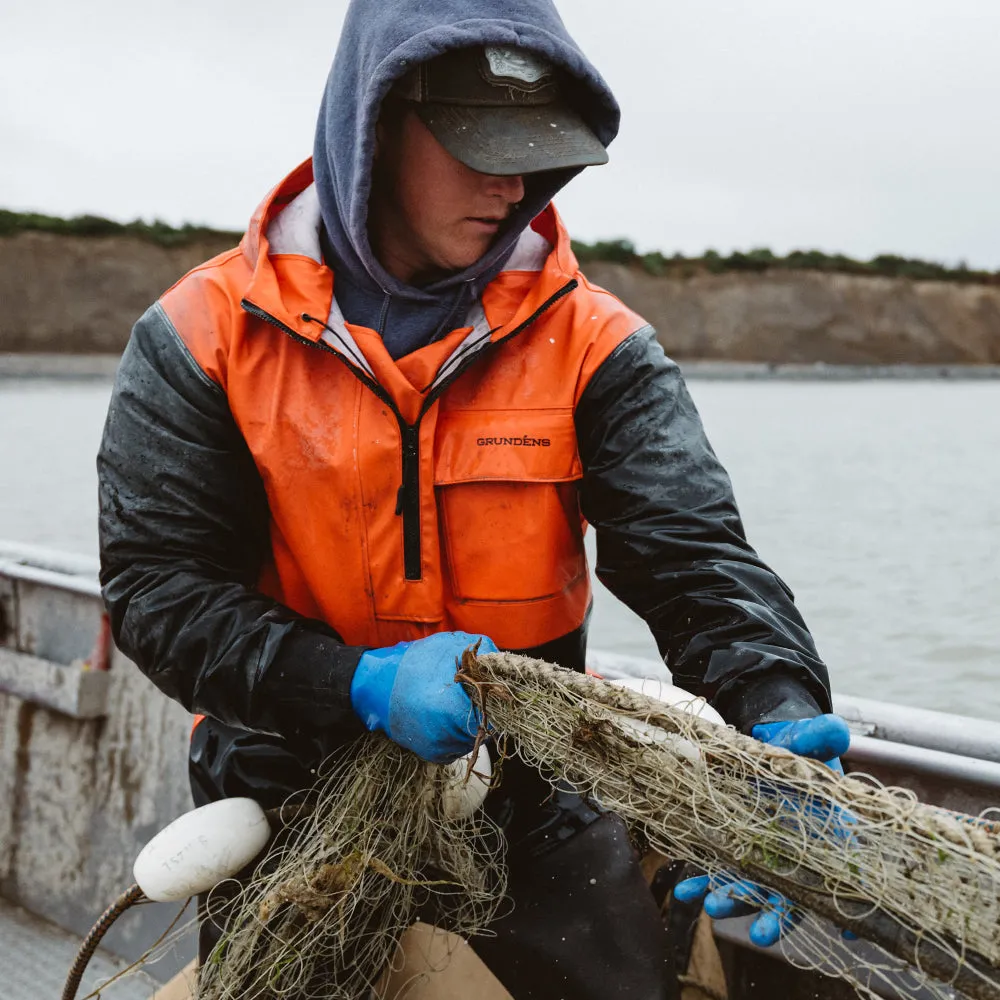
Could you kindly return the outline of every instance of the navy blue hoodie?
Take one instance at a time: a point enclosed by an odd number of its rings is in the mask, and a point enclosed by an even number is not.
[[[524,199],[488,252],[471,267],[420,289],[392,277],[377,260],[368,241],[367,223],[376,126],[381,103],[395,81],[414,66],[455,48],[489,45],[517,46],[533,50],[567,72],[580,84],[574,103],[600,141],[607,147],[618,132],[619,109],[610,89],[567,32],[551,0],[351,0],[321,105],[314,148],[314,171],[324,225],[327,262],[334,270],[336,299],[347,321],[378,330],[393,358],[399,358],[462,324],[466,312],[509,258],[521,232],[577,170],[552,171],[526,178]]]

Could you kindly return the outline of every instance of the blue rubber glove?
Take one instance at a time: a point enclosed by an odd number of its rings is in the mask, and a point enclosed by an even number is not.
[[[829,714],[793,722],[777,722],[758,724],[752,728],[751,735],[765,744],[786,749],[798,755],[821,761],[840,774],[844,773],[839,757],[848,749],[850,734],[847,724],[840,716]]]
[[[369,731],[382,731],[394,742],[430,762],[447,763],[466,755],[473,749],[482,717],[461,684],[454,680],[463,651],[479,642],[479,653],[497,652],[497,646],[487,637],[460,632],[445,632],[390,647],[370,650],[362,654],[352,680],[350,695],[352,706]]]
[[[791,903],[780,894],[767,892],[755,883],[721,875],[711,876],[705,875],[680,881],[674,888],[674,897],[681,902],[691,902],[704,898],[704,909],[712,919],[719,919],[742,915],[764,908],[748,930],[751,942],[760,947],[772,947],[792,925]],[[774,722],[755,725],[750,734],[763,743],[787,749],[799,755],[823,761],[838,773],[844,773],[839,757],[848,749],[850,734],[846,722],[837,715],[828,715],[792,722]]]

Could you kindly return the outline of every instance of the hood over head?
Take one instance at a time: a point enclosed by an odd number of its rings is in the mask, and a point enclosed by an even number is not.
[[[537,53],[565,72],[569,86],[576,85],[572,101],[592,132],[607,147],[617,134],[620,112],[610,89],[567,32],[551,0],[351,0],[320,109],[314,149],[313,165],[338,302],[348,321],[378,329],[393,357],[400,357],[459,324],[485,285],[503,268],[524,228],[580,169],[550,171],[525,176],[525,196],[489,251],[468,269],[421,288],[405,284],[388,273],[374,255],[368,239],[367,223],[377,122],[381,103],[394,84],[415,66],[454,49],[490,45],[522,47]]]

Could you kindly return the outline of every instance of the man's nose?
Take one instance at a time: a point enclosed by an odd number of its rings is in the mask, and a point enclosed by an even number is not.
[[[523,177],[519,175],[509,176],[487,175],[487,193],[502,197],[507,203],[514,204],[523,200],[525,190]]]

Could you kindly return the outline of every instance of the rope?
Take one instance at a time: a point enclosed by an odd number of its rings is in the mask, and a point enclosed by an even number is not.
[[[134,905],[148,901],[146,896],[137,884],[133,885],[109,906],[94,925],[82,943],[67,978],[62,995],[61,1000],[75,1000],[82,977],[92,957],[105,935],[118,918]]]

